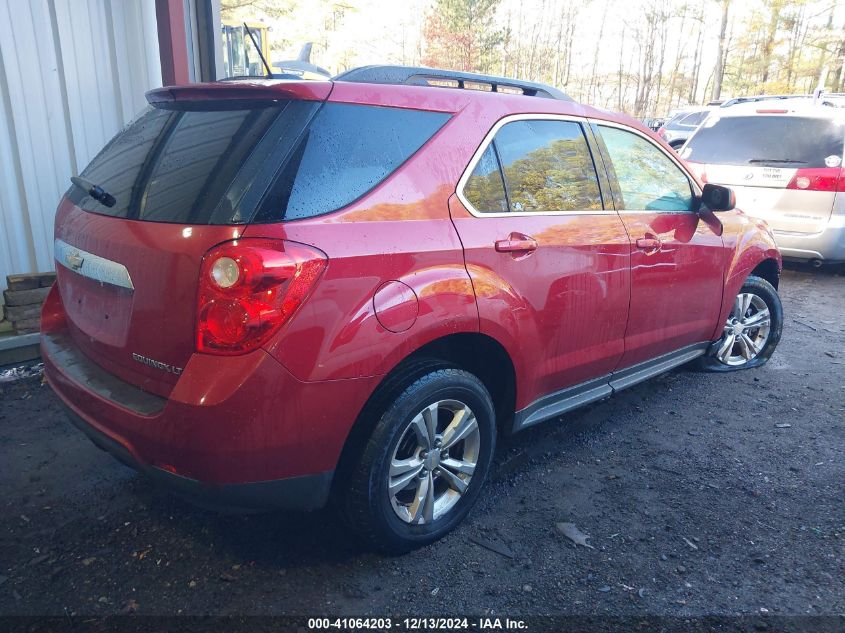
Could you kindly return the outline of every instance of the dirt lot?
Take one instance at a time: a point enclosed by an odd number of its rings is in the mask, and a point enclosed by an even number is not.
[[[501,442],[496,475],[469,521],[440,543],[399,559],[361,553],[329,514],[222,516],[199,510],[161,492],[93,446],[65,420],[57,399],[37,376],[0,385],[0,614],[109,614],[132,611],[141,614],[417,614],[421,615],[640,614],[828,614],[845,614],[845,500],[842,493],[845,480],[845,277],[841,271],[786,270],[781,286],[787,316],[782,343],[769,364],[760,370],[726,375],[701,374],[687,369],[671,372],[587,409]],[[588,535],[591,548],[577,547],[555,531],[555,522],[572,522]],[[477,544],[492,541],[505,555]]]

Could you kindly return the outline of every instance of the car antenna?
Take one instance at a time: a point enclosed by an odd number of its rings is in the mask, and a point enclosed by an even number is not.
[[[267,76],[273,78],[273,73],[258,44],[251,30],[244,21],[243,25],[252,42],[255,47],[262,62],[267,72]]]

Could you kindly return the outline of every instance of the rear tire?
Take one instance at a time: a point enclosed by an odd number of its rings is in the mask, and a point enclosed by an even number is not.
[[[722,372],[759,367],[766,363],[776,348],[781,337],[783,322],[783,314],[782,305],[776,289],[765,279],[755,276],[749,276],[735,299],[733,308],[724,327],[722,337],[709,348],[707,354],[700,360],[700,366],[707,371]]]
[[[495,413],[491,397],[482,382],[470,372],[445,366],[428,372],[395,391],[374,414],[379,418],[355,465],[346,474],[346,481],[338,482],[340,508],[346,523],[369,548],[391,554],[401,554],[435,541],[453,529],[464,519],[477,499],[489,471],[495,447],[496,434]]]

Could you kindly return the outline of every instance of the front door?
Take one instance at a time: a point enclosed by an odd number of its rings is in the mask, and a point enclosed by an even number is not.
[[[618,369],[623,369],[694,344],[708,342],[715,328],[720,312],[725,262],[722,240],[692,210],[696,191],[691,179],[675,158],[644,134],[629,128],[608,124],[599,124],[594,127],[603,147],[615,202],[631,240],[631,299],[624,355]]]
[[[518,410],[539,397],[610,373],[621,357],[628,309],[630,247],[625,229],[609,199],[605,208],[593,158],[581,120],[547,115],[522,115],[501,121],[479,151],[472,172],[462,180],[450,205],[453,220],[464,246],[467,268],[473,281],[480,314],[481,330],[504,343],[516,366]]]

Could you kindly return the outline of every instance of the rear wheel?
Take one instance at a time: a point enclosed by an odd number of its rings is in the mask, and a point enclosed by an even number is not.
[[[749,276],[735,299],[733,308],[724,326],[722,337],[708,351],[702,362],[704,368],[713,371],[728,371],[756,367],[765,363],[773,353],[780,339],[783,321],[782,305],[778,293],[768,281],[756,276]]]
[[[488,473],[495,445],[495,414],[489,393],[477,377],[463,370],[446,368],[430,372],[415,380],[386,404],[357,464],[348,475],[341,499],[343,513],[349,526],[372,548],[390,553],[403,553],[439,539],[462,521],[476,500]]]

